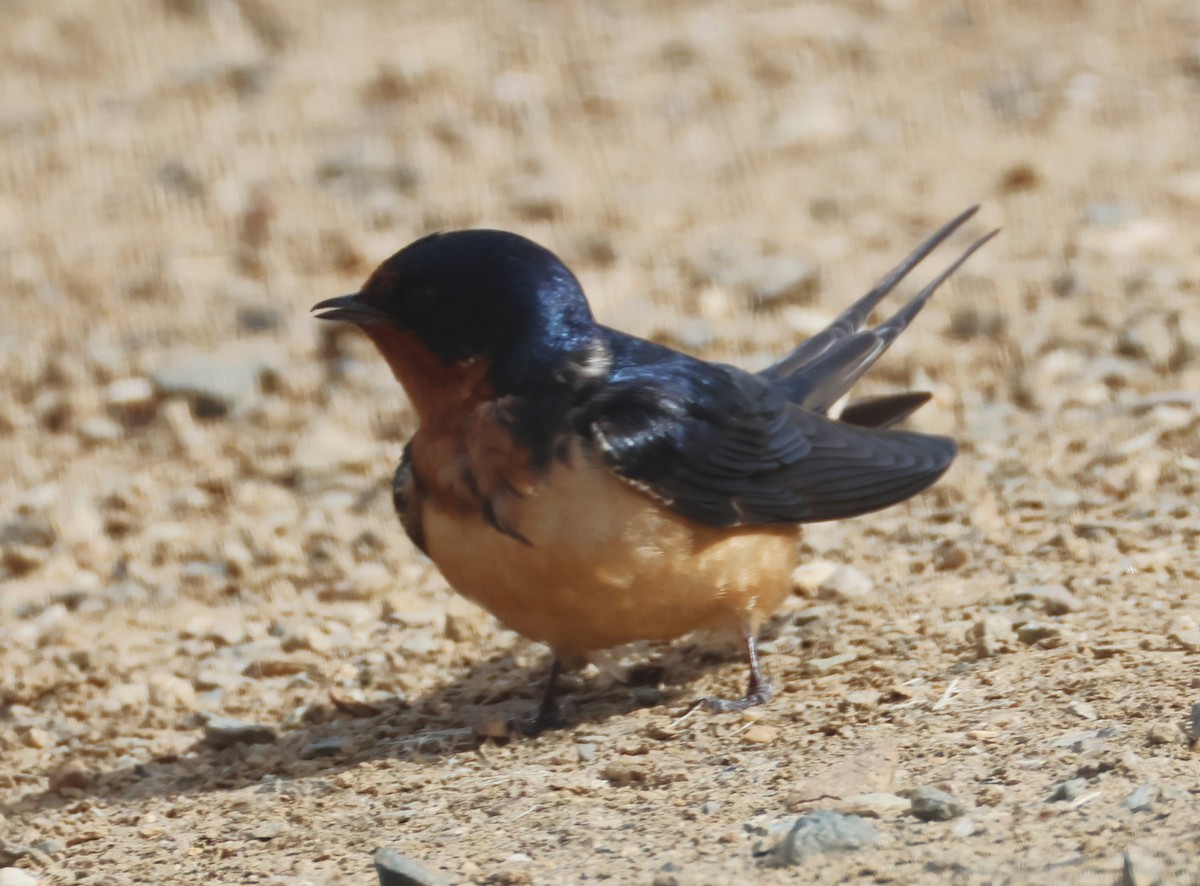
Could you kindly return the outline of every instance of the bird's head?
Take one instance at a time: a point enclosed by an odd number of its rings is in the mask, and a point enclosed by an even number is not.
[[[552,252],[516,234],[493,230],[466,230],[427,236],[400,250],[380,265],[357,293],[323,301],[314,306],[320,319],[343,320],[357,325],[373,340],[407,388],[416,364],[451,367],[469,365],[482,367],[495,393],[502,394],[545,382],[590,348],[598,330],[577,278]]]

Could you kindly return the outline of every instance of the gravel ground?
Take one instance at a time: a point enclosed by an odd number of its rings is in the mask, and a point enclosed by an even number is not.
[[[0,6],[0,283],[5,291],[0,370],[0,883],[373,884],[379,846],[422,866],[411,883],[762,883],[1197,883],[1200,572],[1200,7],[1187,1],[1058,3],[879,0],[834,4],[670,2],[320,3],[311,0],[13,0]],[[1005,231],[957,276],[861,387],[865,393],[916,387],[936,394],[912,423],[962,441],[960,461],[931,493],[879,515],[806,531],[794,596],[770,628],[763,661],[782,691],[771,705],[740,716],[689,712],[693,698],[738,691],[744,671],[733,652],[703,637],[618,652],[630,682],[592,668],[572,684],[576,726],[532,739],[507,736],[504,721],[534,705],[546,655],[452,595],[403,537],[390,510],[387,482],[415,416],[365,341],[320,327],[306,315],[313,301],[353,289],[376,262],[427,230],[484,225],[515,229],[553,247],[577,270],[603,321],[707,356],[759,367],[828,320],[937,225],[976,201],[985,207],[954,245],[999,224]]]

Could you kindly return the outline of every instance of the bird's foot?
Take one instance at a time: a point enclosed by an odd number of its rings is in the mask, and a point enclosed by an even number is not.
[[[549,730],[564,728],[570,724],[569,719],[564,715],[558,699],[558,682],[562,669],[560,661],[556,658],[552,665],[542,700],[532,717],[512,719],[509,724],[511,732],[532,737]]]
[[[749,708],[767,703],[773,695],[773,690],[771,682],[767,680],[752,688],[743,697],[732,699],[713,696],[709,696],[699,699],[694,706],[704,708],[710,713],[725,713],[745,711]]]
[[[754,706],[765,704],[773,695],[772,681],[763,675],[759,665],[755,636],[751,634],[745,638],[747,657],[750,673],[746,694],[742,698],[730,699],[710,696],[700,699],[692,706],[693,711],[696,707],[704,707],[711,713],[719,713],[740,712]]]
[[[531,716],[515,718],[509,721],[509,728],[515,734],[531,737],[535,737],[545,732],[568,727],[572,722],[564,713],[561,707],[557,704],[550,708],[539,707]]]

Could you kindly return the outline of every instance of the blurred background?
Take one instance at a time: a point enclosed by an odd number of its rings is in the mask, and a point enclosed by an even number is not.
[[[857,558],[878,582],[916,586],[886,600],[881,619],[965,628],[971,601],[996,601],[1012,583],[1060,583],[1080,598],[1096,595],[1096,628],[1117,643],[1194,630],[1181,586],[1197,578],[1200,329],[1200,6],[1187,0],[857,0],[848,3],[678,2],[195,0],[6,0],[0,7],[0,686],[19,740],[0,738],[32,791],[83,746],[96,767],[122,769],[190,740],[184,716],[201,708],[281,720],[332,686],[366,706],[425,694],[470,662],[519,644],[450,596],[427,563],[413,554],[391,515],[386,483],[415,421],[398,386],[364,340],[315,323],[306,312],[316,300],[354,290],[378,262],[423,233],[477,225],[513,229],[552,248],[578,273],[602,321],[713,358],[759,367],[818,329],[940,224],[973,203],[984,207],[954,247],[998,225],[1004,232],[956,276],[862,386],[865,393],[916,387],[936,394],[913,423],[963,440],[962,460],[929,496],[863,523],[813,528],[804,553],[835,562]],[[152,751],[113,747],[135,722]],[[953,258],[947,248],[913,276],[925,280]]]

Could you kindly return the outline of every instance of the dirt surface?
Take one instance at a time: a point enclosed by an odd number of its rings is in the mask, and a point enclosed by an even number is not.
[[[0,286],[0,553],[0,861],[46,883],[372,884],[371,852],[386,845],[454,882],[1188,883],[1197,881],[1198,763],[1189,720],[1200,691],[1200,6],[1190,2],[597,3],[289,2],[282,0],[15,0],[0,7]],[[503,721],[533,707],[546,656],[452,594],[403,536],[390,510],[388,479],[415,417],[366,342],[317,328],[306,309],[318,299],[354,289],[376,262],[428,230],[485,225],[515,229],[555,248],[578,273],[603,321],[713,357],[758,367],[830,318],[941,222],[976,201],[984,208],[952,247],[999,224],[1005,230],[941,293],[860,390],[929,389],[936,395],[912,425],[957,436],[963,455],[936,489],[887,513],[807,531],[795,596],[769,630],[763,657],[780,694],[748,716],[688,713],[693,698],[739,690],[745,673],[733,652],[704,638],[619,652],[632,685],[593,667],[571,685],[575,726],[534,739],[505,737]],[[869,844],[771,869],[762,856],[800,815],[823,809],[862,813],[878,834]],[[937,786],[959,800],[946,822],[912,815],[912,791]],[[215,714],[266,727],[228,733]],[[944,249],[919,274],[925,280],[953,256]]]

